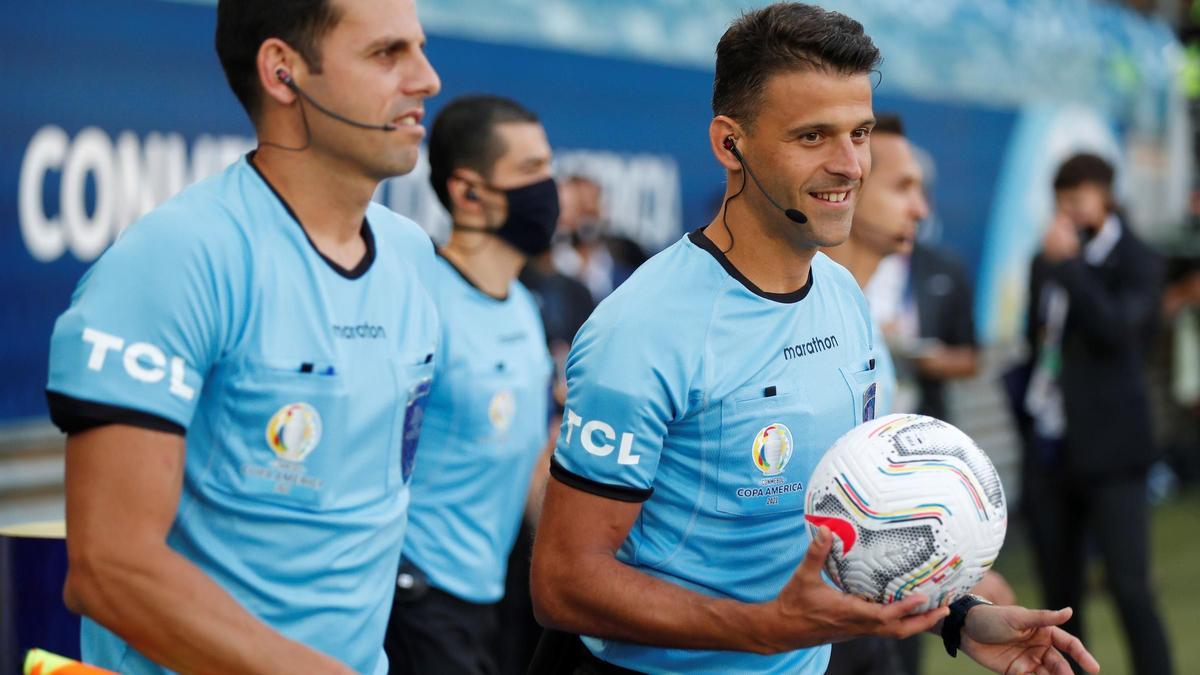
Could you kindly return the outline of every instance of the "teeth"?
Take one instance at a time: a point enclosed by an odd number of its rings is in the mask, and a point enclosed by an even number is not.
[[[399,120],[400,124],[404,126],[410,126],[416,124],[416,120],[415,116],[410,115],[404,117]]]
[[[815,196],[820,199],[835,203],[839,203],[845,200],[848,196],[849,192],[839,192],[837,193],[816,193]]]

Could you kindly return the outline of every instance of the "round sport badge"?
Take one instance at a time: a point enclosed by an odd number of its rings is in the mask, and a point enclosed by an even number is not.
[[[780,423],[774,423],[763,428],[756,435],[752,448],[752,456],[755,466],[766,476],[780,475],[792,457],[794,447],[792,434],[786,426]]]
[[[284,405],[271,418],[266,429],[266,440],[268,445],[280,459],[295,462],[302,462],[318,445],[322,432],[322,423],[319,413],[309,404],[301,402]]]
[[[490,421],[496,431],[503,432],[509,428],[513,421],[515,413],[516,402],[513,393],[507,389],[503,389],[494,394],[489,404],[488,413]]]

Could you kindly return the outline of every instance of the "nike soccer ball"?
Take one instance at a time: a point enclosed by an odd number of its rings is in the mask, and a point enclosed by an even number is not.
[[[833,548],[826,562],[826,572],[842,590],[879,603],[892,603],[916,591],[930,598],[924,610],[950,602],[973,587],[991,567],[1003,543],[1007,521],[1006,502],[1001,483],[990,460],[965,433],[944,421],[920,415],[893,414],[859,425],[838,440],[819,462],[808,485],[805,516],[811,536],[823,524],[834,534]]]

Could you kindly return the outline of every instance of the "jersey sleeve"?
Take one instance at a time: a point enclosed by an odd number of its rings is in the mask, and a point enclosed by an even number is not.
[[[52,420],[67,434],[110,423],[120,423],[183,434],[191,422],[207,372],[245,323],[243,298],[248,272],[248,247],[228,222],[204,223],[205,217],[195,211],[184,213],[168,204],[137,222],[91,267],[77,286],[68,310],[57,319],[51,338],[47,394]]]
[[[594,316],[585,323],[575,340],[567,362],[567,402],[550,472],[556,479],[578,489],[616,500],[639,502],[650,497],[669,425],[684,412],[688,390],[686,357],[664,345],[679,345],[679,335],[655,337],[656,328],[632,319],[615,321],[601,309],[609,317]]]

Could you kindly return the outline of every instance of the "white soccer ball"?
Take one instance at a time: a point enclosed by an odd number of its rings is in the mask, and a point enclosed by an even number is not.
[[[947,422],[921,415],[893,414],[858,425],[834,443],[817,465],[807,489],[805,516],[810,536],[823,524],[834,533],[832,550],[826,562],[826,572],[842,590],[875,602],[889,604],[917,591],[930,599],[923,610],[949,603],[972,588],[991,567],[1004,541],[1008,513],[1002,485],[991,461],[966,434]]]

